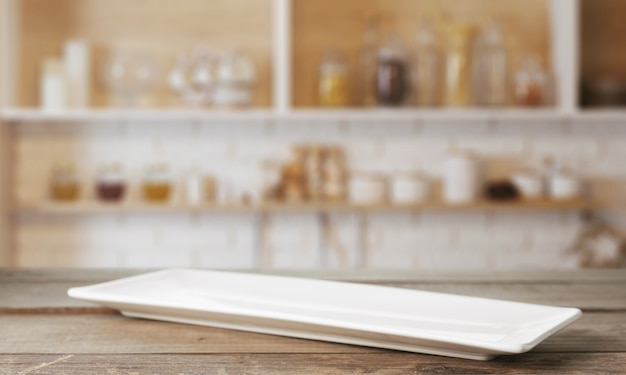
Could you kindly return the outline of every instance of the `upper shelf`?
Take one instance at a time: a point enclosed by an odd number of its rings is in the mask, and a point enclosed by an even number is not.
[[[184,121],[189,122],[200,121],[266,121],[279,119],[292,120],[317,120],[350,121],[375,120],[382,121],[422,120],[433,121],[528,121],[532,122],[570,120],[597,121],[626,121],[626,110],[614,109],[603,109],[579,111],[571,113],[553,109],[480,109],[476,108],[458,109],[421,109],[415,108],[393,109],[299,109],[284,111],[269,109],[221,110],[183,109],[101,109],[69,110],[50,112],[43,111],[36,108],[10,108],[0,111],[0,120],[12,123],[41,122],[121,122],[144,121]]]

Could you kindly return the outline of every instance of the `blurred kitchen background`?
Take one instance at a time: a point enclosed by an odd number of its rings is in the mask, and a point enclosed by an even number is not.
[[[626,1],[615,0],[0,0],[0,266],[24,267],[376,268],[486,270],[600,268],[626,266],[626,52],[624,48]]]

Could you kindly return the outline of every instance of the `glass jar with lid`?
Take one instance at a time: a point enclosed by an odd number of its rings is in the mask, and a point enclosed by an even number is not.
[[[222,56],[217,64],[216,77],[217,83],[214,93],[213,101],[216,106],[229,107],[243,107],[251,105],[253,100],[253,87],[256,77],[255,68],[251,59],[245,54],[238,50],[232,50]]]
[[[105,202],[118,202],[123,199],[126,191],[126,183],[121,168],[119,164],[110,164],[108,165],[104,165],[99,169],[96,182],[96,195],[99,200]]]
[[[376,79],[376,94],[377,104],[383,106],[400,106],[404,104],[408,96],[409,90],[409,68],[407,62],[407,58],[406,49],[402,40],[398,35],[392,34],[378,52],[377,60]]]
[[[52,167],[49,183],[49,196],[52,201],[61,202],[73,202],[78,200],[80,196],[80,184],[75,165],[69,162],[57,162]]]
[[[350,104],[349,95],[349,75],[348,67],[341,53],[337,49],[332,49],[327,52],[326,57],[319,67],[319,105],[326,107],[336,107],[347,106]]]
[[[145,174],[142,188],[143,196],[145,201],[151,203],[164,203],[170,200],[172,192],[172,182],[166,165],[162,163],[149,165]]]
[[[548,74],[541,66],[536,56],[527,56],[521,67],[516,73],[514,79],[514,91],[515,101],[518,106],[529,107],[535,107],[549,104],[551,93]]]
[[[502,30],[498,22],[490,22],[482,31],[478,37],[475,44],[474,56],[473,95],[474,104],[481,106],[504,106],[507,102],[507,83],[508,79],[507,68],[507,52],[504,43],[504,38]]]

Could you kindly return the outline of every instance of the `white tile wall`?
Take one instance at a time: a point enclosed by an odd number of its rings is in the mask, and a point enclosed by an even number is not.
[[[395,121],[334,122],[329,120],[274,121],[233,123],[171,123],[25,124],[17,127],[17,167],[15,196],[22,202],[39,202],[45,197],[46,179],[52,161],[65,159],[77,161],[87,187],[98,164],[113,161],[122,161],[132,183],[137,184],[146,163],[160,159],[170,165],[177,180],[181,182],[191,167],[197,167],[218,177],[221,182],[238,194],[259,191],[263,181],[260,166],[261,160],[282,161],[289,157],[291,145],[298,142],[334,143],[345,147],[352,169],[385,171],[420,170],[438,177],[444,157],[451,148],[473,149],[485,156],[491,177],[505,176],[519,166],[538,166],[547,155],[577,170],[590,181],[590,194],[607,201],[614,209],[608,217],[617,228],[626,232],[626,204],[626,125],[614,123],[599,124],[556,122],[495,122]],[[332,232],[327,258],[322,254],[317,217],[312,214],[285,214],[272,216],[268,224],[266,265],[282,268],[349,267],[357,265],[363,255],[368,267],[431,269],[459,269],[570,268],[576,266],[576,260],[565,253],[581,226],[576,212],[440,212],[368,214],[367,255],[360,251],[354,218],[349,214],[331,214]],[[130,267],[164,267],[187,266],[222,268],[247,268],[261,265],[253,214],[225,214],[85,215],[74,217],[23,215],[17,218],[17,259],[20,266],[49,267],[81,266]]]

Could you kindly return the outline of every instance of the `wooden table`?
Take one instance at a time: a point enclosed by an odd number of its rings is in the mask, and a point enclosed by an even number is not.
[[[487,374],[593,374],[626,372],[626,271],[533,272],[500,274],[488,273],[436,273],[361,271],[281,272],[285,274],[388,285],[392,286],[582,308],[584,313],[580,319],[542,343],[529,353],[501,357],[485,362],[417,354],[273,336],[206,327],[125,318],[114,311],[70,299],[65,294],[69,287],[90,284],[145,272],[140,270],[0,270],[0,374],[214,374],[218,375],[285,374]]]

